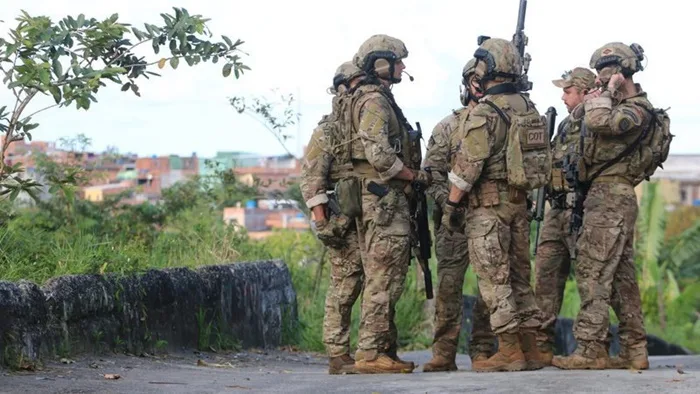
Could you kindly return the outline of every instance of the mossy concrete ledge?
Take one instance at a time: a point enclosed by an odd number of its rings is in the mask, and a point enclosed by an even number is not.
[[[96,351],[122,351],[134,354],[170,349],[221,349],[241,347],[271,348],[283,344],[283,339],[292,335],[297,323],[296,295],[287,266],[281,260],[244,262],[196,268],[173,268],[128,275],[70,275],[53,278],[40,287],[29,281],[10,282],[0,281],[0,357],[6,366],[53,356]]]

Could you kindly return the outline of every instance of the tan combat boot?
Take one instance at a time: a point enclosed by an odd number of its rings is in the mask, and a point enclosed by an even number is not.
[[[352,374],[356,373],[354,368],[355,364],[355,360],[349,355],[345,354],[345,355],[334,357],[329,358],[329,374]]]
[[[399,357],[396,350],[394,349],[390,349],[387,353],[388,356],[395,361],[403,365],[403,367],[407,369],[414,370],[416,367],[415,363],[411,361],[405,361],[399,358]]]
[[[428,363],[424,364],[423,368],[423,372],[436,372],[455,371],[458,369],[455,360],[455,356],[448,358],[442,355],[433,355],[432,359]]]
[[[552,357],[552,365],[561,369],[591,369],[598,370],[605,369],[609,363],[609,357],[604,346],[596,344],[589,344],[586,346],[579,344],[573,354],[565,357],[559,356]]]
[[[380,353],[377,357],[371,360],[365,359],[355,361],[355,370],[357,373],[368,374],[391,373],[411,373],[414,368],[407,368],[407,363],[400,362],[396,361],[384,353]]]
[[[498,336],[499,345],[497,353],[486,360],[473,362],[472,369],[477,372],[517,371],[524,370],[527,365],[524,353],[522,351],[517,333],[505,333]]]
[[[487,360],[490,356],[490,354],[482,352],[481,352],[474,354],[471,358],[472,365],[475,362],[481,362]]]
[[[520,332],[520,342],[527,364],[527,370],[537,370],[551,365],[553,356],[553,352],[550,344],[537,340],[536,331],[528,330],[524,330]]]
[[[649,364],[648,355],[646,347],[627,350],[623,349],[618,356],[609,359],[607,367],[609,369],[624,369],[645,370],[649,368]]]

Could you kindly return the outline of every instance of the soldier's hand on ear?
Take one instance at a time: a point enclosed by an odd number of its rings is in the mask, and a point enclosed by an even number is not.
[[[617,74],[612,75],[607,85],[609,91],[614,92],[623,84],[625,79],[624,75],[620,73],[615,73]]]

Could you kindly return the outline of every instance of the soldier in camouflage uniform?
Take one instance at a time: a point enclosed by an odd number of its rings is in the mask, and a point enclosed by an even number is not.
[[[584,143],[585,179],[591,183],[584,205],[583,225],[577,243],[578,256],[576,274],[581,301],[581,307],[574,329],[577,345],[576,351],[569,357],[554,357],[553,365],[565,369],[602,369],[608,367],[631,367],[639,369],[648,368],[645,332],[635,271],[633,239],[638,207],[634,188],[644,177],[645,165],[641,150],[635,148],[630,155],[623,154],[651,124],[654,118],[649,113],[653,108],[641,86],[633,81],[632,74],[641,70],[642,48],[612,41],[594,52],[589,65],[598,71],[597,83],[604,88],[585,96],[583,124],[586,129]],[[606,336],[609,324],[609,305],[627,304],[621,316],[621,354],[617,360],[609,360],[606,347]]]
[[[576,234],[569,234],[569,229],[571,213],[570,204],[572,197],[565,177],[563,165],[565,156],[574,160],[579,151],[580,127],[581,118],[572,115],[583,111],[572,112],[575,108],[582,109],[583,97],[591,90],[595,88],[595,74],[587,68],[578,67],[562,75],[562,79],[554,80],[553,84],[563,90],[562,98],[569,113],[560,123],[553,142],[552,155],[553,159],[552,180],[548,188],[548,198],[551,208],[546,213],[535,260],[535,292],[537,303],[542,312],[542,326],[547,335],[543,343],[543,353],[547,354],[546,364],[550,364],[553,351],[555,322],[562,305],[564,290],[571,268],[571,260],[575,253]]]
[[[429,186],[432,177],[427,172],[420,170],[421,152],[416,140],[411,138],[411,128],[397,104],[389,88],[400,81],[408,51],[401,40],[385,35],[373,35],[363,43],[354,57],[354,64],[366,73],[366,77],[353,92],[352,111],[353,140],[351,146],[353,169],[360,183],[361,218],[358,222],[359,243],[363,251],[362,259],[365,276],[362,298],[361,322],[355,368],[359,373],[388,373],[411,372],[415,367],[414,363],[401,360],[396,353],[397,333],[394,321],[395,307],[402,293],[410,260],[411,240],[411,221],[409,209],[410,186],[413,181]]]
[[[534,338],[540,326],[537,317],[539,313],[530,284],[529,239],[528,209],[526,205],[527,189],[516,187],[511,172],[518,169],[526,171],[526,175],[546,179],[550,174],[547,166],[528,168],[522,163],[516,168],[505,163],[511,158],[518,156],[506,142],[515,135],[508,120],[519,114],[530,114],[538,124],[539,133],[526,141],[548,156],[549,148],[544,137],[546,127],[534,104],[527,96],[519,93],[514,83],[519,76],[521,59],[514,45],[508,40],[491,38],[482,42],[475,54],[477,61],[476,74],[479,87],[484,96],[460,126],[463,139],[458,147],[448,177],[451,187],[443,218],[443,225],[455,232],[467,232],[469,259],[478,277],[479,289],[489,310],[491,327],[498,337],[499,351],[487,360],[474,362],[472,368],[476,371],[513,371],[540,368],[538,347],[523,348],[521,337]],[[468,206],[465,225],[465,212]]]
[[[329,198],[326,191],[332,190],[336,182],[348,175],[336,150],[343,146],[326,127],[328,123],[340,119],[345,108],[342,101],[350,99],[347,91],[356,85],[362,77],[362,71],[350,61],[342,64],[337,70],[330,90],[334,94],[332,112],[324,116],[312,134],[306,153],[302,162],[301,190],[307,206],[314,213],[314,226],[318,237],[327,248],[331,265],[330,282],[326,298],[324,321],[323,340],[329,355],[329,374],[354,373],[354,360],[350,355],[350,328],[352,308],[361,291],[363,276],[362,263],[355,221],[342,214],[327,214]]]
[[[433,184],[427,191],[435,201],[433,216],[435,221],[437,270],[438,282],[435,304],[435,325],[433,345],[433,357],[423,368],[423,372],[450,371],[457,370],[455,359],[461,329],[463,306],[462,291],[465,274],[469,264],[466,235],[459,233],[454,233],[441,225],[442,212],[449,193],[449,183],[447,179],[449,168],[450,158],[456,148],[452,146],[452,139],[457,130],[460,116],[465,116],[478,102],[477,94],[472,83],[477,59],[471,59],[463,69],[463,86],[460,99],[464,107],[454,111],[440,122],[434,129],[428,144],[424,167],[429,168],[433,177]],[[473,311],[473,326],[469,348],[472,361],[487,359],[492,355],[495,337],[489,326],[487,309],[481,295],[477,292],[477,301]]]

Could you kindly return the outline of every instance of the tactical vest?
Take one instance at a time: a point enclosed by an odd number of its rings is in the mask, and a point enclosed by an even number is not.
[[[494,143],[491,156],[487,159],[481,175],[487,180],[506,180],[513,186],[527,190],[538,187],[544,181],[548,182],[551,175],[551,153],[546,132],[546,123],[543,117],[537,113],[534,105],[526,96],[519,94],[488,95],[480,100],[480,112],[484,111],[491,116],[493,109],[501,119],[503,127],[499,127],[494,130]]]
[[[558,131],[553,141],[552,152],[552,174],[550,186],[554,193],[566,193],[570,191],[569,185],[566,179],[565,157],[567,162],[576,163],[579,157],[580,135],[580,130],[582,119],[575,119],[570,115],[562,120],[559,125]]]
[[[360,121],[360,111],[362,107],[368,100],[381,96],[387,100],[394,110],[389,113],[388,130],[388,140],[397,156],[408,168],[419,169],[422,158],[417,134],[411,130],[410,126],[396,104],[392,95],[382,86],[371,84],[360,85],[353,93],[351,100],[351,112],[352,138],[350,154],[355,170],[366,177],[378,178],[378,174],[368,163],[365,153],[365,149],[360,138],[357,134]]]
[[[586,165],[587,180],[592,181],[600,176],[619,177],[626,179],[630,183],[635,185],[645,178],[647,167],[651,158],[645,155],[644,146],[639,146],[639,138],[653,126],[653,119],[647,118],[649,120],[632,132],[615,136],[602,136],[589,130],[585,131],[583,140],[584,146],[584,161]],[[633,97],[623,100],[627,104],[632,103],[641,107],[646,110],[652,110],[654,106],[642,95]]]

